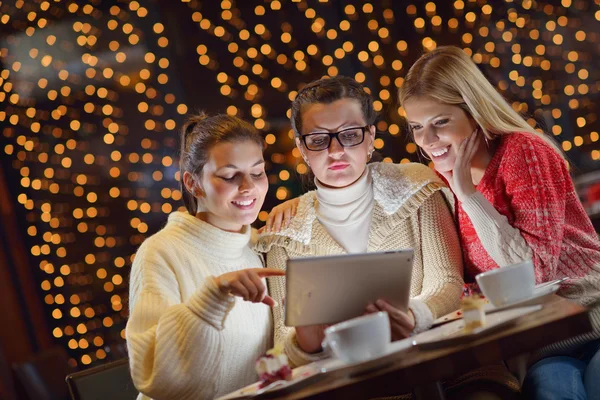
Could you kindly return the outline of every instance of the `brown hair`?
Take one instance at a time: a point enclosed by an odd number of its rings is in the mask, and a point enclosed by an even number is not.
[[[210,116],[202,112],[188,118],[184,124],[181,131],[180,166],[180,186],[185,206],[190,215],[196,215],[198,207],[197,199],[185,186],[183,178],[185,172],[189,172],[196,176],[200,175],[204,166],[208,160],[210,150],[218,143],[249,140],[263,148],[263,139],[259,132],[250,124],[237,117],[224,114]]]
[[[364,87],[354,79],[343,76],[337,76],[335,77],[319,79],[308,84],[301,89],[292,103],[291,110],[291,124],[296,136],[300,136],[302,127],[302,110],[304,106],[318,103],[325,104],[329,104],[345,98],[349,98],[358,100],[361,106],[363,116],[367,124],[371,125],[375,122],[377,115],[373,107],[373,101],[371,95],[365,91]]]

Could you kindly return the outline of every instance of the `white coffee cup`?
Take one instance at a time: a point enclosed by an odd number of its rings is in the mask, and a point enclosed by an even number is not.
[[[330,327],[325,330],[325,339],[323,343],[324,347],[329,347],[333,352],[336,357],[347,363],[354,363],[369,360],[385,354],[388,350],[391,340],[391,333],[389,319],[387,312],[379,312],[348,320],[337,324]]]
[[[523,262],[481,273],[475,277],[480,288],[485,297],[496,307],[500,307],[518,302],[529,298],[533,296],[535,285],[535,279],[534,266],[532,261],[528,260]]]

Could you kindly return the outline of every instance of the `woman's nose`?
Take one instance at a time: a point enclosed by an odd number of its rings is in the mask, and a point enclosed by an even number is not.
[[[422,139],[423,148],[434,143],[438,140],[438,137],[434,129],[427,127],[423,128]]]
[[[255,187],[255,184],[251,176],[247,175],[248,176],[244,176],[242,181],[239,187],[239,191],[243,193],[245,192],[249,192],[251,190]]]
[[[337,138],[332,138],[330,145],[328,149],[328,152],[330,156],[338,156],[344,153],[344,148],[341,144]]]

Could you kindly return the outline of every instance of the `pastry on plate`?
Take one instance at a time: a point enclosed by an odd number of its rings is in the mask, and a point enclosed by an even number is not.
[[[265,387],[276,381],[283,380],[288,381],[292,379],[292,371],[289,366],[287,356],[283,353],[283,344],[277,344],[274,348],[267,351],[265,355],[259,358],[256,362],[256,370],[259,376],[260,382],[260,388]]]
[[[485,299],[477,295],[463,297],[461,301],[461,310],[463,315],[464,325],[464,330],[471,331],[478,328],[484,327],[486,323],[485,310],[484,308],[486,303]]]

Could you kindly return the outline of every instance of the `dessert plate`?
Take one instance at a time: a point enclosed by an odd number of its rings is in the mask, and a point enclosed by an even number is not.
[[[260,382],[256,382],[224,396],[217,398],[217,400],[226,400],[251,399],[267,392],[278,392],[284,389],[294,389],[296,390],[306,385],[317,381],[322,371],[321,365],[331,360],[327,359],[296,368],[292,370],[292,380],[288,381],[283,380],[274,382],[264,388],[260,388]]]
[[[565,279],[565,278],[536,285],[532,296],[526,299],[500,307],[495,307],[490,303],[486,304],[484,309],[487,315],[496,312],[513,308],[544,303],[550,296],[560,289],[560,285]],[[434,320],[432,327],[436,327],[458,319],[462,319],[462,310],[457,310]]]
[[[413,343],[423,349],[436,348],[471,341],[479,337],[492,332],[499,328],[511,323],[521,316],[540,310],[543,305],[535,305],[523,307],[513,308],[500,311],[494,313],[486,316],[486,325],[467,332],[464,328],[464,322],[462,318],[422,333],[412,337]]]
[[[261,382],[257,382],[217,399],[218,400],[230,400],[249,399],[257,397],[268,392],[269,397],[280,395],[297,390],[313,383],[333,373],[349,376],[353,376],[387,366],[393,358],[390,356],[403,351],[412,347],[413,343],[412,338],[402,340],[391,343],[386,353],[373,359],[355,363],[346,363],[339,359],[335,358],[329,358],[299,367],[292,370],[292,380],[288,381],[277,381],[263,388],[259,388]]]

